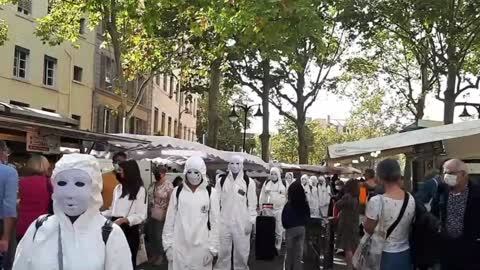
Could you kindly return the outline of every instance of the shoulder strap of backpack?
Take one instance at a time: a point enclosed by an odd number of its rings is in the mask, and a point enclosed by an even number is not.
[[[179,196],[183,188],[183,184],[181,184],[177,187],[176,194],[176,208],[178,211],[178,202]]]
[[[51,215],[49,214],[47,215],[46,215],[36,220],[35,225],[35,231],[33,237],[33,241],[35,238],[36,234],[38,230],[47,220]]]
[[[397,226],[403,217],[405,212],[408,205],[409,199],[410,196],[409,196],[408,192],[405,192],[405,197],[403,201],[402,207],[400,211],[399,215],[392,225],[387,229],[386,239],[387,239]]]
[[[113,230],[113,222],[109,219],[107,219],[105,223],[102,227],[102,239],[105,245],[107,244],[108,240],[110,235]]]
[[[246,173],[247,172],[244,172],[243,176],[245,183],[246,181],[246,186],[248,192],[249,182],[250,184],[250,179]]]
[[[211,186],[207,186],[206,188],[208,193],[209,199],[208,218],[207,216],[208,219],[207,223],[207,227],[209,231],[211,230],[210,215],[211,202],[211,198],[212,188]]]
[[[227,177],[227,175],[222,175],[220,179],[220,185],[223,190],[223,188],[224,184]]]

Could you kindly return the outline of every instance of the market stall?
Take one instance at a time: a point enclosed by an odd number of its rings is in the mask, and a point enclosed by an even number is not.
[[[374,162],[369,164],[375,164],[375,159],[402,154],[405,156],[406,163],[405,168],[405,177],[417,180],[422,179],[425,172],[433,168],[439,168],[444,160],[451,158],[457,158],[465,160],[469,165],[471,174],[476,174],[480,173],[476,168],[478,168],[476,160],[480,159],[480,145],[477,143],[480,139],[480,120],[470,121],[427,128],[370,139],[328,146],[329,162],[331,164],[336,163],[345,164]]]

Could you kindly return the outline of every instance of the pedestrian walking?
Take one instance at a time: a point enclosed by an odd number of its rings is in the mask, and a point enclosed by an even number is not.
[[[175,188],[170,199],[163,234],[163,244],[169,263],[169,270],[176,270],[194,269],[198,270],[212,270],[214,259],[218,256],[219,248],[219,221],[218,221],[220,209],[217,193],[212,187],[207,184],[206,166],[202,158],[193,156],[189,158],[185,164],[185,183]]]
[[[330,204],[331,196],[331,192],[326,180],[323,176],[320,176],[319,179],[318,191],[319,197],[319,204],[320,212],[321,216],[326,217],[328,216],[328,209]]]
[[[140,175],[140,171],[137,163],[133,159],[118,163],[117,176],[120,183],[114,190],[112,206],[109,210],[104,211],[103,215],[112,219],[115,223],[121,227],[127,239],[131,251],[132,265],[136,266],[136,258],[140,243],[140,225],[145,222],[147,215],[147,201],[146,192]]]
[[[222,178],[216,184],[216,189],[219,194],[220,202],[220,218],[219,222],[220,238],[220,246],[218,262],[213,269],[222,270],[231,269],[233,260],[233,270],[248,270],[248,260],[250,252],[250,238],[257,215],[256,209],[258,201],[257,200],[255,181],[247,176],[243,169],[243,158],[240,156],[233,156],[228,166],[229,171],[228,175]]]
[[[359,217],[360,207],[358,198],[359,194],[359,185],[358,181],[354,179],[350,179],[345,185],[343,189],[344,193],[343,197],[338,201],[336,203],[336,208],[340,211],[336,232],[336,248],[341,249],[345,252],[345,257],[348,269],[353,269],[352,258],[359,242]]]
[[[310,217],[310,209],[306,197],[304,189],[299,182],[295,182],[288,188],[288,201],[285,206],[282,213],[282,222],[283,226],[286,230],[286,248],[287,250],[285,260],[285,270],[299,270],[303,269],[302,261],[306,230],[306,226]]]
[[[273,167],[270,171],[270,179],[265,182],[261,191],[259,201],[259,205],[269,204],[273,204],[273,215],[275,218],[276,225],[275,228],[275,247],[279,255],[282,243],[284,230],[282,224],[281,220],[282,212],[284,206],[286,202],[286,188],[283,183],[281,179],[281,174],[279,168]]]
[[[57,163],[52,175],[54,191],[53,195],[54,215],[43,215],[30,225],[26,233],[18,245],[14,263],[13,270],[43,270],[47,269],[90,270],[133,270],[131,255],[126,238],[120,228],[101,215],[99,209],[102,204],[101,190],[102,186],[102,177],[99,165],[95,157],[83,154],[64,155]]]
[[[364,228],[367,235],[363,237],[374,234],[381,235],[384,240],[380,268],[382,270],[405,270],[414,269],[410,252],[409,236],[412,227],[412,223],[415,213],[415,202],[412,196],[401,188],[401,170],[398,161],[391,159],[387,159],[380,162],[377,167],[377,175],[384,187],[385,194],[372,197],[367,205],[366,214],[366,219],[364,223]]]
[[[53,214],[52,196],[53,188],[50,178],[50,163],[44,156],[38,155],[33,155],[28,161],[25,169],[24,176],[21,177],[19,184],[19,203],[18,208],[19,212],[19,216],[16,227],[16,231],[17,241],[19,242],[32,222],[42,215],[49,214]]]
[[[0,141],[0,200],[1,204],[0,211],[0,217],[3,221],[0,221],[0,267],[9,262],[4,261],[4,257],[11,244],[12,237],[16,237],[14,235],[15,224],[17,216],[17,196],[19,181],[17,170],[7,165],[10,152],[10,150],[4,141]]]
[[[167,171],[165,167],[156,166],[153,171],[154,177],[156,181],[151,184],[148,190],[149,209],[149,213],[146,225],[147,236],[149,247],[148,252],[150,259],[150,264],[159,265],[166,261],[164,257],[164,250],[162,244],[162,235],[167,211],[171,195],[174,188],[172,183],[166,179],[166,175]]]
[[[467,270],[480,269],[480,262],[479,258],[480,250],[480,217],[479,213],[480,205],[480,186],[469,179],[468,169],[465,163],[457,159],[453,159],[446,162],[443,167],[444,174],[443,178],[447,188],[439,189],[445,191],[439,197],[440,210],[439,214],[442,226],[442,239],[440,255],[442,270]]]

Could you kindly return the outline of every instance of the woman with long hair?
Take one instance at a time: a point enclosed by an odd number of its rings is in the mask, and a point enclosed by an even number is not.
[[[22,238],[30,224],[40,216],[48,213],[52,211],[52,202],[51,196],[53,192],[53,187],[50,178],[50,163],[44,156],[38,155],[34,155],[28,160],[24,175],[19,182],[19,216],[16,227],[16,234],[18,242]]]
[[[343,196],[336,203],[336,207],[340,212],[338,221],[336,243],[336,247],[344,250],[348,269],[353,269],[352,258],[359,242],[359,212],[360,214],[359,196],[360,190],[358,181],[354,179],[350,179],[344,186],[343,191]]]
[[[310,217],[310,210],[306,196],[305,191],[300,182],[296,181],[291,184],[288,190],[288,200],[282,212],[282,223],[286,231],[286,245],[287,251],[285,261],[285,270],[297,270],[302,269],[302,263],[304,242],[305,240],[306,226]]]
[[[116,175],[120,183],[114,190],[113,195],[113,200],[111,208],[103,213],[104,216],[111,217],[114,222],[121,227],[125,234],[132,254],[132,263],[135,268],[136,264],[136,259],[140,241],[140,224],[144,223],[147,217],[147,204],[146,191],[143,185],[143,181],[140,174],[140,170],[135,160],[128,160],[118,164]]]

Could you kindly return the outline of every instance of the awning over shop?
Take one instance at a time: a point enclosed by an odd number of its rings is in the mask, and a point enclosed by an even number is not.
[[[3,129],[11,129],[25,132],[32,128],[39,128],[44,130],[49,135],[54,135],[67,138],[82,140],[86,141],[101,142],[115,141],[120,142],[136,144],[137,145],[146,144],[150,142],[139,139],[125,137],[102,133],[98,133],[84,130],[75,129],[70,127],[53,125],[39,122],[39,121],[20,119],[12,117],[4,116],[0,115],[0,127]]]
[[[6,116],[28,120],[38,120],[47,123],[57,125],[78,127],[80,123],[79,120],[72,119],[64,116],[58,113],[46,111],[28,107],[19,106],[2,102],[0,102],[0,115],[4,115]]]
[[[128,134],[114,134],[115,136],[140,140],[149,142],[147,145],[143,144],[127,143],[113,140],[109,143],[115,146],[126,150],[131,158],[140,159],[145,158],[149,159],[162,158],[173,159],[178,163],[179,159],[186,159],[193,155],[202,155],[207,162],[213,165],[217,164],[223,167],[233,156],[238,155],[244,158],[245,167],[250,170],[265,170],[269,168],[269,164],[264,162],[261,158],[245,153],[224,151],[218,150],[196,142],[192,142],[175,138],[164,136],[155,136]]]
[[[413,151],[413,146],[423,144],[435,142],[439,141],[448,144],[444,146],[448,150],[450,143],[461,141],[475,135],[480,135],[480,120],[470,121],[422,129],[365,140],[334,145],[328,147],[329,156],[331,160],[341,160],[356,156],[368,154],[381,151],[385,156],[386,152],[391,155],[402,153],[407,153]]]
[[[277,167],[285,171],[298,171],[307,173],[328,174],[337,174],[342,175],[358,173],[359,175],[361,171],[355,168],[351,167],[343,167],[339,166],[337,167],[317,165],[296,164],[278,163],[273,163],[271,167]]]

